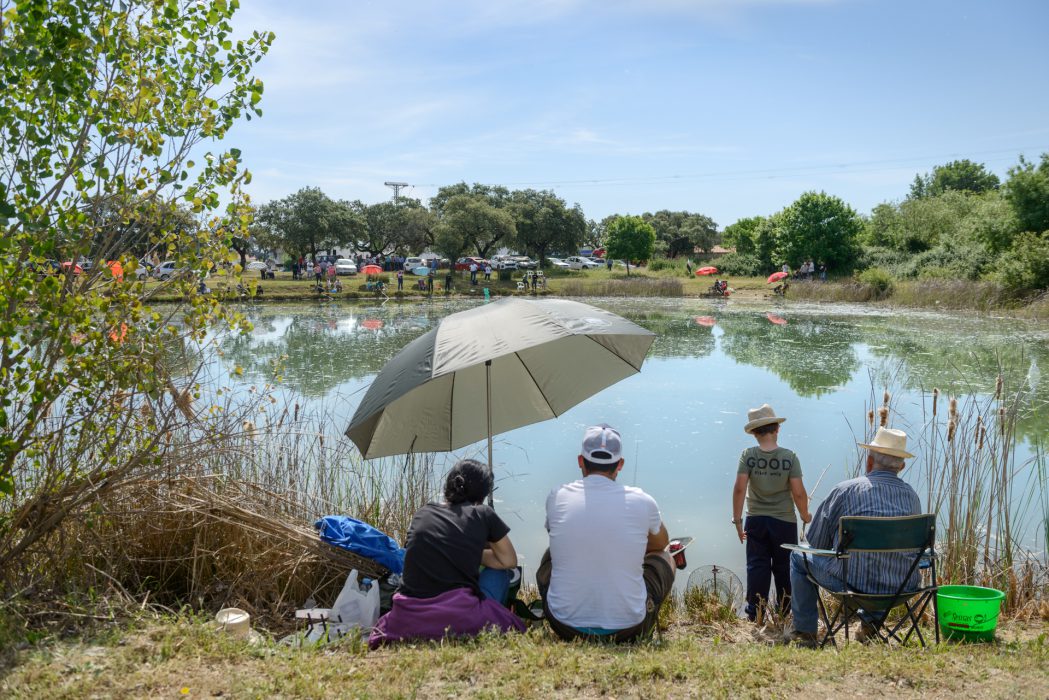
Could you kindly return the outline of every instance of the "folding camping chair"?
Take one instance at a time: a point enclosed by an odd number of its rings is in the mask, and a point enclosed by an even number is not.
[[[824,550],[798,546],[787,546],[809,555],[834,557],[842,562],[842,580],[846,583],[842,592],[825,589],[813,575],[805,558],[809,580],[832,596],[840,605],[831,617],[822,598],[818,596],[818,608],[826,628],[820,647],[829,641],[833,643],[836,632],[843,630],[848,643],[849,625],[862,611],[867,614],[863,619],[881,641],[887,643],[892,640],[904,645],[914,632],[924,648],[926,642],[918,623],[931,601],[936,643],[940,641],[936,597],[935,514],[923,514],[912,516],[886,517],[842,517],[839,522],[838,546],[836,550]],[[859,554],[911,553],[914,557],[894,594],[872,594],[853,589],[849,577],[849,562],[852,555]],[[930,570],[929,584],[913,590],[904,590],[914,572],[927,566]],[[888,613],[901,605],[907,613],[894,624],[888,621]]]

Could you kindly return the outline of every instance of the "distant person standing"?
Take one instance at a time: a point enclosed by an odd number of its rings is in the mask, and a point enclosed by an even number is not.
[[[434,282],[435,272],[431,267],[428,271],[426,279],[427,289],[429,295],[432,296],[434,287]]]
[[[692,275],[692,264],[690,259],[686,259],[686,271],[687,277],[691,277]]]
[[[477,285],[477,275],[478,267],[477,263],[472,261],[469,266],[470,276],[470,281],[471,285]]]
[[[790,274],[790,268],[789,266],[785,261],[782,266],[781,271],[786,274]]]
[[[397,270],[397,285],[398,291],[403,291],[403,276],[404,272],[402,268]]]
[[[445,277],[445,291],[446,295],[451,293],[452,289],[453,281],[453,275],[450,267],[446,272]]]
[[[484,271],[484,280],[487,282],[491,280],[492,267],[490,263],[486,263]]]
[[[609,257],[607,258],[606,259],[606,264],[608,272],[612,271],[613,264],[613,260]]]
[[[825,282],[827,273],[827,267],[825,263],[821,262],[819,266],[819,278],[821,282]]]
[[[307,277],[314,277],[314,264],[312,260],[307,260],[305,268]]]

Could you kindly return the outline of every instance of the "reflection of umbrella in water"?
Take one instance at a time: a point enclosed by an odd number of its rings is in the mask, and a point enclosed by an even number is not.
[[[695,273],[696,276],[712,275],[718,273],[718,268],[711,266],[705,266],[707,267],[702,267],[696,270]]]
[[[780,281],[789,276],[789,273],[780,271],[782,272],[776,272],[770,275],[767,280],[767,284],[769,284]]]
[[[366,329],[370,330],[377,331],[382,329],[384,325],[384,321],[377,319],[365,319],[360,322],[360,326]]]
[[[712,327],[716,325],[716,319],[711,316],[695,316],[694,319],[694,324],[705,327]]]
[[[366,275],[377,275],[382,274],[383,270],[380,266],[372,264],[363,266],[361,272]]]
[[[776,325],[787,325],[787,320],[769,311],[766,315],[768,320],[772,323]]]
[[[407,345],[381,369],[356,411],[346,432],[367,459],[411,452],[450,451],[488,437],[488,458],[491,465],[493,435],[556,417],[597,392],[639,371],[655,334],[605,310],[570,300],[506,298],[447,316],[435,328]]]

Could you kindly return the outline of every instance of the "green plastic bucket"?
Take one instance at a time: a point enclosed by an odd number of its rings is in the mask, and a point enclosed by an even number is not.
[[[941,630],[946,637],[964,641],[993,641],[1004,593],[996,589],[976,586],[946,585],[939,587],[937,595],[938,613]]]

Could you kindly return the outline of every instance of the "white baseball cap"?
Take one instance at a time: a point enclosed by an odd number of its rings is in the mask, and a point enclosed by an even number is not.
[[[601,424],[587,428],[582,445],[582,456],[587,460],[596,464],[614,464],[620,462],[622,451],[622,440],[618,431],[606,424]]]

